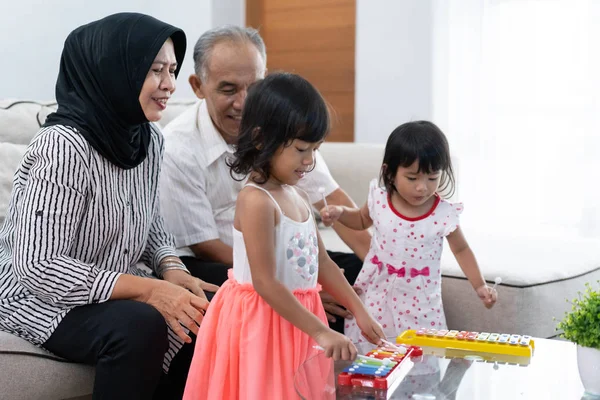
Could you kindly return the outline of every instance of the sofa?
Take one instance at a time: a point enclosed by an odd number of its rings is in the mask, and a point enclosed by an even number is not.
[[[492,310],[484,309],[447,247],[442,254],[442,293],[448,325],[450,329],[525,334],[546,338],[556,336],[554,317],[559,318],[571,307],[564,299],[574,297],[586,282],[600,280],[600,255],[597,251],[597,244],[591,240],[579,240],[568,238],[502,236],[476,226],[462,227],[478,259],[485,279],[492,284],[496,276],[502,277],[502,284],[498,286],[499,302]],[[17,400],[90,398],[94,377],[93,367],[67,362],[10,334],[0,332],[0,399]],[[47,116],[57,106],[52,102],[8,100],[0,101],[0,224],[4,219],[12,184],[12,176],[27,145]],[[383,144],[324,143],[320,150],[333,176],[344,190],[360,205],[365,203],[369,180],[377,176],[383,153]],[[194,100],[172,100],[161,122],[163,126],[183,110],[193,104]],[[320,231],[329,250],[350,251],[330,228],[321,227]]]

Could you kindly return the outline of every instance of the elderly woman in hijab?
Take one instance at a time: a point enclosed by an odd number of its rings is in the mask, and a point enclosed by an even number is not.
[[[175,255],[172,237],[165,232],[159,212],[157,189],[164,142],[159,131],[151,122],[159,120],[175,88],[175,81],[185,53],[186,39],[183,31],[146,15],[122,12],[75,29],[65,41],[56,88],[58,111],[52,114],[30,144],[17,170],[6,220],[0,231],[0,329],[17,335],[70,361],[96,365],[96,377],[93,393],[94,399],[118,399],[181,398],[192,351],[192,340],[208,304],[203,289],[214,291],[215,287],[192,277]]]

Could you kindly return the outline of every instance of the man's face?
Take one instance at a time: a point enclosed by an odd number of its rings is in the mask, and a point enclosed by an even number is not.
[[[209,56],[204,80],[193,74],[190,78],[190,83],[198,98],[205,99],[208,111],[214,125],[227,143],[235,144],[238,137],[242,111],[246,96],[248,87],[257,80],[264,78],[266,68],[265,63],[255,46],[250,43],[239,43],[228,41],[224,41],[216,44]]]

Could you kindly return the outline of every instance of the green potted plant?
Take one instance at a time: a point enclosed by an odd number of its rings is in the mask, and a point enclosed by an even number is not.
[[[572,310],[565,313],[563,320],[558,323],[557,329],[562,331],[561,337],[577,344],[577,356],[579,372],[583,385],[587,393],[593,395],[600,395],[600,291],[594,290],[590,284],[586,282],[584,292],[579,292],[577,298],[570,302],[572,305]]]

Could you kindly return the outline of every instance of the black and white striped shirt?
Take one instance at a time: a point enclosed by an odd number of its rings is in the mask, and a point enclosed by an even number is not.
[[[141,263],[152,269],[158,276],[162,275],[158,267],[161,259],[175,254],[172,236],[166,233],[159,213],[158,192],[159,175],[163,149],[163,139],[157,128],[152,127],[152,138],[145,161],[135,168],[126,171],[114,165],[103,157],[73,128],[57,125],[41,130],[31,142],[14,177],[13,188],[5,222],[0,231],[0,330],[15,334],[41,347],[71,308],[109,300],[117,279],[123,273],[147,277],[149,273],[138,267]],[[170,348],[165,357],[165,370],[182,344],[181,340],[169,330]]]

